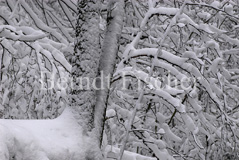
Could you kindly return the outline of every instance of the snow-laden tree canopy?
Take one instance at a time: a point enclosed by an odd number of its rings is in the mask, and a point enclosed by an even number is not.
[[[238,155],[239,91],[238,70],[239,62],[239,5],[236,0],[222,1],[187,0],[186,1],[154,0],[144,1],[133,0],[125,2],[125,11],[124,26],[120,38],[119,49],[115,71],[111,83],[105,127],[104,140],[102,149],[106,152],[105,156],[114,159],[138,159],[237,159]],[[15,1],[1,0],[0,5],[0,118],[11,119],[51,119],[59,116],[68,102],[67,97],[69,88],[63,89],[69,83],[66,79],[70,76],[71,68],[70,61],[74,46],[75,30],[75,22],[77,11],[77,4],[71,0],[37,1],[19,0]],[[20,139],[25,126],[26,131],[34,130],[34,134],[44,136],[45,125],[35,130],[30,120],[14,121],[1,120],[0,129],[13,142],[12,135],[18,135]],[[44,120],[52,130],[51,138],[36,137],[33,144],[29,135],[28,144],[32,144],[28,150],[38,150],[33,147],[39,147],[35,140],[39,141],[43,146],[54,138],[59,130],[64,130],[65,122],[61,122],[59,118],[52,120]],[[107,23],[107,1],[103,1],[101,6],[99,27],[103,34],[99,38],[103,41]],[[0,138],[0,154],[5,153],[6,146],[4,138]],[[27,148],[24,152],[11,148],[17,157],[24,157],[21,153],[28,153]],[[75,137],[74,131],[72,134],[59,135],[65,137],[64,143],[71,144],[66,137]],[[42,147],[46,149],[35,153],[40,157],[45,155],[48,148]],[[84,143],[94,143],[88,139],[77,147],[84,148]],[[19,126],[12,130],[8,131],[12,123]],[[68,129],[75,130],[74,122]],[[21,126],[25,122],[30,124]],[[64,156],[73,154],[68,153]]]
[[[71,69],[71,66],[67,60],[67,58],[73,51],[75,14],[77,11],[76,6],[77,5],[70,1],[28,1],[21,0],[19,1],[1,1],[0,21],[1,21],[0,33],[1,39],[1,51],[0,55],[1,59],[1,74],[0,78],[1,82],[0,96],[1,101],[0,108],[1,114],[3,118],[26,118],[30,119],[35,118],[50,118],[57,117],[61,112],[65,102],[66,92],[65,90],[59,90],[55,84],[51,83],[50,79],[56,80],[67,76]],[[48,88],[53,88],[49,90],[45,90]]]
[[[126,21],[122,36],[121,52],[119,54],[120,58],[114,76],[110,107],[115,116],[107,121],[110,129],[111,143],[116,144],[122,143],[121,150],[127,149],[132,151],[162,159],[223,159],[227,157],[237,157],[238,143],[238,91],[238,49],[239,45],[238,36],[238,3],[234,1],[183,1],[149,1],[145,3],[141,1],[133,1],[126,6]],[[123,85],[118,85],[119,81]]]

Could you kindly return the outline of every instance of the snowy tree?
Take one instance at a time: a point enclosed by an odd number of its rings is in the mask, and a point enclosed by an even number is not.
[[[117,2],[110,2],[108,21],[109,30],[107,29],[103,46],[110,42],[112,46],[104,49],[105,54],[101,56],[99,21],[100,2],[79,1],[78,6],[78,16],[76,26],[76,42],[74,54],[71,57],[72,47],[72,41],[74,37],[71,36],[74,28],[72,24],[75,19],[71,17],[75,14],[75,4],[71,2],[59,1],[51,3],[37,2],[35,4],[31,2],[19,1],[15,7],[14,12],[18,9],[25,11],[21,14],[31,17],[35,25],[29,24],[32,28],[24,26],[18,30],[32,30],[29,37],[25,37],[14,31],[17,29],[12,29],[14,34],[10,35],[11,40],[16,41],[21,41],[33,50],[36,56],[31,58],[37,60],[38,68],[33,68],[34,74],[29,75],[34,77],[36,89],[31,92],[23,88],[32,94],[30,100],[34,101],[34,104],[30,103],[32,112],[26,110],[27,116],[33,112],[37,114],[26,117],[19,112],[20,108],[12,106],[13,110],[18,112],[15,117],[11,116],[11,118],[53,118],[57,116],[57,106],[50,105],[53,115],[41,116],[46,114],[44,108],[48,106],[44,98],[51,102],[53,98],[49,97],[49,92],[53,92],[56,99],[65,102],[62,107],[67,105],[67,99],[65,99],[67,90],[60,85],[67,85],[63,79],[71,74],[73,78],[73,84],[71,93],[70,107],[57,119],[50,121],[32,121],[32,125],[38,126],[40,130],[45,130],[46,133],[36,132],[24,121],[12,121],[13,125],[10,121],[4,121],[2,122],[17,129],[18,124],[27,130],[20,134],[7,135],[7,132],[15,132],[3,127],[1,129],[4,133],[3,138],[7,138],[11,140],[16,139],[16,142],[2,142],[1,158],[7,159],[12,156],[15,159],[47,159],[52,158],[57,159],[61,158],[68,159],[70,155],[72,160],[81,157],[84,159],[100,159],[100,155],[98,155],[94,149],[101,144],[104,125],[104,118],[109,89],[97,92],[97,97],[95,89],[91,88],[85,90],[84,86],[79,91],[79,85],[77,81],[79,77],[85,77],[90,79],[90,84],[95,83],[92,79],[98,77],[98,72],[105,71],[105,74],[111,75],[113,71],[114,62],[118,49],[118,42],[121,31],[123,18],[123,1]],[[50,152],[44,144],[36,144],[36,141],[42,141],[39,137],[46,137],[41,134],[46,134],[49,138],[53,136],[50,131],[65,129],[53,124],[60,120],[64,120],[72,123],[68,129],[71,133],[72,140],[79,138],[79,140],[69,146],[67,154],[63,146],[58,146],[58,152],[62,152],[62,154],[57,154],[54,150]],[[62,13],[54,13],[65,16],[62,23],[55,17],[50,21],[45,17],[46,26],[38,16],[34,12],[31,7],[35,9],[38,14],[40,13],[44,15],[50,11],[55,11],[51,8],[60,6],[63,10]],[[18,138],[25,135],[29,130],[35,138],[31,142],[34,147],[32,148],[19,151],[18,145],[16,149],[10,147],[18,143],[22,146],[28,144],[25,139]],[[91,134],[91,138],[84,137],[84,139],[92,139],[94,133],[89,133],[92,128],[96,128],[98,145],[94,146],[95,142],[86,140],[83,142],[81,137],[82,127],[84,133]],[[42,103],[36,102],[35,98],[41,91],[45,91],[45,97],[39,97]],[[3,90],[3,100],[8,100],[11,94]],[[80,151],[78,147],[83,147],[80,143],[90,145]],[[35,27],[40,29],[43,35],[39,35],[38,31],[33,30]],[[39,148],[30,155],[25,152],[29,152],[35,148]],[[3,110],[6,110],[9,104],[4,102]],[[63,143],[65,138],[60,136],[54,136],[60,138]],[[54,26],[62,32],[62,35],[58,33]],[[72,63],[72,71],[70,66],[66,59]],[[11,28],[15,24],[11,24],[6,27]],[[52,35],[46,34],[45,36],[43,32],[52,33]],[[99,60],[103,63],[98,68]],[[111,8],[118,4],[121,7]],[[18,17],[19,13],[11,13]],[[43,12],[39,11],[37,7],[40,7]],[[4,5],[9,6],[7,0]],[[93,115],[93,110],[98,114]],[[74,125],[77,121],[78,128]],[[28,45],[28,41],[34,43]],[[104,65],[104,61],[110,62]],[[13,98],[17,97],[14,92]],[[96,97],[99,103],[95,102]],[[23,58],[19,58],[21,63]],[[13,103],[17,99],[12,99]],[[71,122],[73,117],[75,122]],[[95,127],[94,125],[93,119],[95,119]],[[65,137],[70,136],[66,133]],[[23,97],[23,100],[29,98]],[[88,68],[89,64],[93,65]],[[69,12],[70,8],[73,12]],[[42,38],[46,38],[39,42]],[[20,104],[24,107],[25,104]],[[3,115],[7,118],[7,115]]]
[[[76,119],[82,127],[87,135],[94,137],[100,147],[102,142],[106,108],[109,92],[109,79],[106,77],[111,77],[114,69],[116,56],[118,51],[118,42],[120,37],[123,24],[124,2],[122,1],[112,1],[108,3],[107,24],[103,41],[102,52],[101,54],[100,33],[100,17],[99,13],[101,5],[100,1],[79,1],[78,6],[78,13],[76,27],[76,37],[75,52],[71,58],[72,68],[73,85],[71,93],[71,98],[70,107]]]
[[[77,5],[74,1],[57,0],[49,1],[27,1],[22,0],[14,1],[1,0],[0,13],[0,65],[1,69],[0,78],[0,117],[7,119],[54,119],[52,120],[0,120],[0,159],[50,159],[101,159],[100,147],[106,159],[155,159],[238,159],[238,109],[239,104],[238,61],[238,35],[239,11],[238,2],[234,0],[222,1],[189,0],[183,1],[156,0],[142,1],[133,0],[129,1],[94,1],[80,0]],[[65,77],[73,77],[72,86],[70,81]],[[67,109],[59,116],[68,104]],[[96,89],[102,86],[105,89]],[[67,86],[72,87],[69,91]]]
[[[239,33],[237,29],[238,23],[238,4],[233,1],[220,2],[216,1],[211,2],[197,1],[174,2],[170,1],[151,1],[147,2],[139,1],[134,1],[126,6],[127,16],[127,26],[123,30],[122,38],[129,42],[122,50],[121,60],[114,75],[114,82],[122,85],[115,85],[115,89],[111,95],[109,115],[113,114],[113,118],[108,120],[110,132],[111,144],[121,146],[120,157],[125,148],[132,151],[162,159],[223,159],[229,155],[234,158],[238,157],[237,152],[237,120],[236,116],[238,103],[238,81],[233,78],[237,73],[233,65],[238,64],[238,40],[235,36]],[[137,16],[132,19],[132,15]]]
[[[16,119],[23,118],[33,119],[38,118],[54,118],[61,114],[67,99],[65,99],[66,95],[65,91],[58,87],[53,86],[57,79],[68,76],[66,75],[70,73],[71,65],[66,61],[67,56],[71,55],[73,51],[74,33],[74,28],[72,27],[75,22],[74,14],[77,12],[75,4],[70,1],[66,3],[65,1],[44,2],[36,1],[1,1],[1,55],[1,78],[0,100],[1,98],[0,109],[3,118],[12,118]]]

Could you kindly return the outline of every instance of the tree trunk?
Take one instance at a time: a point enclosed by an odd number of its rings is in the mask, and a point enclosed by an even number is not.
[[[95,134],[97,142],[100,146],[102,140],[107,102],[109,91],[109,85],[110,81],[109,77],[111,77],[114,69],[115,61],[119,45],[119,38],[120,38],[123,25],[124,5],[124,0],[114,1],[109,2],[107,21],[107,27],[102,50],[102,56],[101,54],[99,36],[100,32],[99,27],[99,15],[100,1],[95,0],[93,1],[81,0],[78,4],[78,15],[76,27],[76,38],[75,51],[72,57],[71,63],[72,65],[72,70],[73,84],[71,94],[71,108],[76,119],[86,133],[91,131],[94,127],[96,132]]]
[[[103,134],[105,118],[105,115],[107,106],[107,102],[109,94],[110,78],[112,75],[114,70],[115,64],[116,56],[118,52],[119,44],[119,40],[120,38],[123,25],[124,11],[124,0],[113,0],[109,2],[108,7],[107,25],[106,32],[103,45],[101,59],[100,57],[99,73],[101,73],[101,81],[99,84],[100,89],[96,91],[96,104],[94,114],[94,123],[96,130],[97,141],[98,139],[99,141],[100,146],[101,145]]]
[[[99,36],[100,32],[99,27],[100,17],[99,15],[100,1],[96,0],[79,0],[78,3],[78,14],[76,26],[76,33],[75,50],[71,60],[72,68],[72,79],[73,77],[71,92],[70,105],[74,115],[80,126],[81,125],[85,132],[90,132],[94,127],[94,119],[93,113],[96,100],[94,85],[94,79],[98,76],[99,61],[101,53]]]

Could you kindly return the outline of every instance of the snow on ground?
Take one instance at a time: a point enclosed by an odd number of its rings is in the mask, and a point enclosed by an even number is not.
[[[53,120],[8,120],[0,119],[0,159],[3,160],[49,160],[83,160],[88,149],[91,145],[91,149],[93,145],[86,137],[81,134],[81,129],[75,121],[70,112],[66,111],[59,117]]]
[[[18,120],[0,119],[0,160],[93,160],[99,153],[96,146],[95,141],[91,138],[82,135],[82,129],[77,123],[69,109],[65,109],[61,116],[55,119],[51,120]],[[129,151],[125,151],[122,160],[156,160],[156,159],[140,155]],[[119,154],[120,149],[112,146],[108,145],[104,152],[107,158],[105,159],[110,160],[115,159]]]

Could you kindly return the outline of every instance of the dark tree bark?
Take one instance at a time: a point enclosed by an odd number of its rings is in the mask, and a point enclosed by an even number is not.
[[[99,61],[101,53],[100,46],[99,36],[100,32],[99,27],[100,17],[99,15],[100,1],[96,0],[80,0],[78,3],[78,14],[76,26],[76,32],[75,50],[73,55],[71,59],[73,84],[71,93],[70,104],[72,110],[74,114],[80,125],[81,125],[85,132],[89,132],[94,128],[93,119],[94,118],[93,113],[94,108],[96,101],[95,89],[91,86],[94,84],[94,79],[98,76]]]

